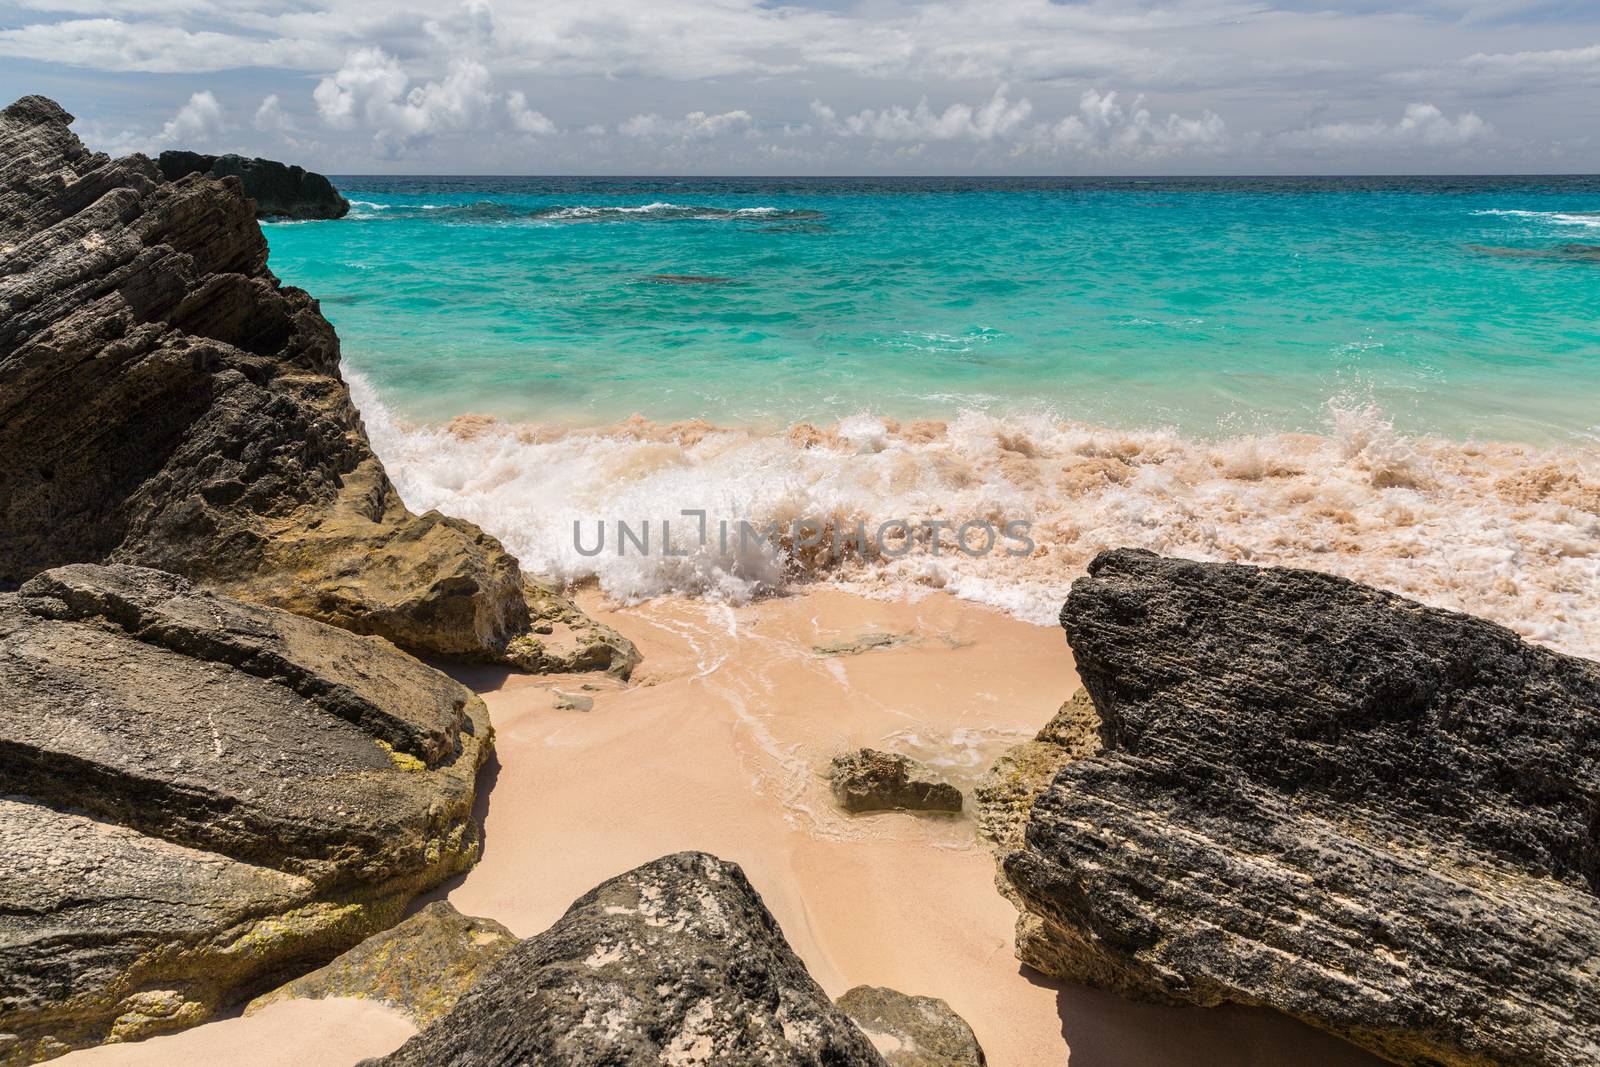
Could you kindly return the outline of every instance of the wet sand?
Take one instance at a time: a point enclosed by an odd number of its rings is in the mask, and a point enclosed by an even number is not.
[[[533,678],[480,670],[462,677],[485,694],[497,732],[497,760],[486,770],[484,857],[471,873],[438,891],[463,912],[493,917],[522,937],[539,933],[597,882],[670,851],[701,848],[741,864],[817,980],[834,996],[862,982],[945,999],[972,1025],[995,1067],[1065,1064],[1081,1067],[1299,1064],[1338,1067],[1377,1062],[1309,1028],[1264,1011],[1158,1008],[1051,982],[1022,968],[1012,956],[1013,908],[994,890],[994,861],[969,817],[845,816],[834,807],[822,773],[833,754],[865,744],[920,758],[966,789],[1001,751],[1036,732],[1078,684],[1061,630],[1031,625],[941,593],[910,601],[869,599],[826,589],[736,607],[671,597],[616,611],[592,598],[584,606],[634,638],[646,657],[630,685],[589,677]],[[229,1062],[231,1067],[287,1063],[259,1035],[294,1032],[300,1065],[342,1067],[404,1041],[410,1025],[377,1007],[335,1003],[301,1006],[296,1017],[268,1027],[275,1013],[212,1024],[171,1039],[163,1063]],[[137,1064],[147,1044],[66,1057],[67,1064]],[[310,1047],[299,1038],[315,1027],[335,1028],[342,1038]]]

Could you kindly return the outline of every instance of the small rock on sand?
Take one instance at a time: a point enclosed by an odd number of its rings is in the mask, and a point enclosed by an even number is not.
[[[904,994],[892,989],[862,985],[855,987],[838,997],[835,1003],[868,1036],[890,1067],[986,1067],[986,1058],[971,1027],[942,999]]]
[[[834,757],[830,769],[830,779],[834,796],[842,808],[851,813],[902,810],[956,813],[962,809],[962,794],[955,786],[930,779],[921,765],[905,756],[865,748]]]

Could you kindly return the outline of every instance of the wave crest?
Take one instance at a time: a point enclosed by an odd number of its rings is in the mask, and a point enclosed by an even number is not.
[[[874,594],[940,588],[1041,624],[1053,621],[1070,583],[1102,549],[1129,545],[1189,558],[1314,567],[1506,624],[1531,639],[1581,655],[1600,656],[1600,459],[1597,449],[1466,443],[1403,436],[1373,407],[1331,405],[1327,434],[1282,434],[1203,441],[1164,431],[1127,432],[1040,417],[997,418],[977,413],[911,422],[861,415],[826,427],[800,423],[780,433],[635,418],[600,430],[511,424],[486,416],[463,416],[444,426],[402,426],[359,375],[348,375],[376,449],[410,506],[461,515],[501,538],[529,569],[572,581],[595,579],[609,595],[629,601],[672,592],[740,600],[824,579]],[[835,556],[791,543],[721,547],[716,538],[683,556],[582,554],[574,547],[574,522],[583,522],[589,544],[596,520],[689,524],[683,509],[704,509],[713,531],[719,520],[765,525],[818,517],[834,531],[893,520],[1031,522],[1032,554],[971,557],[924,541],[898,559],[868,550]]]
[[[464,204],[383,204],[365,201],[351,201],[366,209],[358,217],[394,220],[425,218],[447,222],[470,223],[525,222],[576,223],[638,221],[654,222],[695,221],[816,222],[826,217],[823,212],[806,209],[783,209],[767,206],[732,208],[654,202],[638,206],[590,205],[527,207],[495,201],[481,201]]]

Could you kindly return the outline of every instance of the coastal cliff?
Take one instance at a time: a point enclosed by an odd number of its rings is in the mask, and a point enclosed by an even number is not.
[[[1045,973],[1145,998],[1208,1005],[1230,1002],[1275,1007],[1404,1065],[1559,1067],[1600,1061],[1600,722],[1600,665],[1532,646],[1499,626],[1311,571],[1195,563],[1121,549],[1100,555],[1072,589],[1061,619],[1098,717],[1104,750],[1067,763],[1033,803],[1023,846],[1003,866],[1030,914],[1019,927],[1018,954]]]
[[[242,995],[322,962],[398,919],[412,896],[471,866],[479,851],[474,782],[493,742],[487,712],[478,696],[385,642],[200,590],[177,576],[143,568],[78,564],[44,572],[0,600],[0,841],[8,868],[0,883],[0,1065],[30,1064],[87,1045],[141,1038],[193,1025]]]
[[[69,128],[71,117],[52,101],[33,95],[0,112],[0,457],[0,588],[16,585],[44,569],[74,562],[131,562],[181,574],[212,589],[389,640],[417,654],[503,662],[528,669],[611,669],[625,674],[636,656],[627,641],[584,617],[555,592],[529,585],[498,541],[464,520],[408,511],[372,450],[339,370],[339,341],[312,296],[280,283],[267,267],[267,245],[240,180],[190,176],[168,182],[152,161],[137,155],[115,160],[87,150]]]
[[[160,154],[157,167],[169,182],[193,174],[219,179],[232,176],[239,178],[246,194],[253,202],[257,219],[280,218],[303,220],[336,219],[348,214],[350,205],[325,176],[297,166],[267,159],[242,157],[236,154],[210,155],[186,151],[168,150]]]

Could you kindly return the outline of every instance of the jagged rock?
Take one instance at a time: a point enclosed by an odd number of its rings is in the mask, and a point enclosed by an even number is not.
[[[973,790],[974,816],[980,836],[989,842],[999,860],[1024,845],[1024,832],[1035,800],[1047,789],[1063,765],[1100,751],[1099,718],[1086,689],[1080,687],[1033,739],[1013,747],[997,759]],[[1019,909],[1015,936],[1017,945],[1038,945],[1042,939],[1041,920],[1026,909],[1002,867],[996,865],[995,888]]]
[[[614,630],[595,621],[581,611],[571,600],[546,583],[530,578],[524,581],[525,596],[530,610],[531,625],[526,633],[508,642],[505,655],[508,662],[524,670],[536,673],[569,673],[602,670],[624,679],[628,678],[641,657],[633,644]]]
[[[239,178],[246,194],[254,202],[256,218],[284,218],[310,220],[342,218],[351,206],[326,177],[298,166],[260,158],[247,158],[235,154],[213,155],[170,150],[160,153],[158,165],[163,176],[170,182],[194,173],[220,180],[230,176]]]
[[[328,964],[252,1001],[245,1011],[246,1016],[281,1000],[353,997],[378,1001],[410,1017],[421,1029],[446,1014],[489,967],[515,945],[518,939],[506,928],[493,920],[463,915],[443,900],[432,902],[397,925],[366,939]]]
[[[530,610],[517,562],[475,525],[432,512],[419,516],[407,510],[372,451],[339,370],[339,341],[311,296],[280,284],[267,268],[267,246],[238,180],[188,177],[171,184],[141,155],[115,160],[83,148],[58,104],[32,95],[0,112],[0,456],[0,588],[12,587],[42,570],[72,562],[132,562],[184,575],[215,590],[391,640],[411,652],[525,665],[536,661],[510,646],[529,632]],[[625,642],[592,623],[576,639],[587,663],[625,671],[632,655]]]
[[[970,1026],[942,999],[904,994],[888,988],[857,986],[839,997],[835,1003],[866,1033],[889,1067],[985,1067],[986,1058]]]
[[[1229,1001],[1275,1007],[1404,1065],[1571,1065],[1600,1060],[1600,666],[1525,643],[1502,627],[1315,572],[1187,562],[1124,549],[1100,555],[1073,588],[1061,616],[1082,678],[1103,721],[1104,753],[1068,763],[1033,806],[1024,849],[1010,854],[1004,868],[1041,925],[1039,939],[1018,946],[1024,961],[1049,973],[1143,996],[1208,1005]]]
[[[1023,835],[1034,800],[1047,788],[1059,770],[1069,762],[1100,751],[1099,719],[1086,689],[1079,688],[1032,740],[1016,745],[999,757],[974,789],[974,815],[980,835],[990,842],[1001,857],[1023,845]],[[1010,883],[1001,878],[1006,890]]]
[[[40,574],[0,600],[0,846],[8,865],[0,886],[0,1064],[23,1064],[105,1040],[132,1040],[191,1024],[262,984],[324,961],[394,921],[413,895],[472,864],[479,844],[471,814],[476,774],[492,743],[486,709],[473,693],[382,641],[196,589],[180,577],[139,567],[74,565]]]
[[[962,809],[962,793],[955,786],[929,779],[921,765],[902,755],[864,748],[834,757],[829,774],[832,790],[836,800],[844,810],[852,814],[896,810],[956,813]]]
[[[445,1016],[387,1057],[366,1064],[393,1067],[655,1067],[662,1064],[882,1067],[883,1062],[865,1036],[832,1004],[788,946],[775,921],[738,866],[702,853],[679,853],[661,858],[608,881],[580,898],[552,928],[517,945]]]

